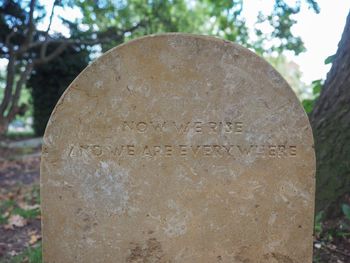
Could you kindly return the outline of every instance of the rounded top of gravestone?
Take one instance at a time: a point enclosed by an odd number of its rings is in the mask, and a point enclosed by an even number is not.
[[[41,169],[41,184],[43,223],[44,262],[209,262],[237,262],[288,263],[311,262],[313,222],[315,160],[312,133],[307,117],[294,93],[278,73],[265,61],[247,49],[233,43],[210,37],[185,34],[163,34],[137,39],[110,50],[86,68],[72,83],[61,98],[51,116],[45,133]]]

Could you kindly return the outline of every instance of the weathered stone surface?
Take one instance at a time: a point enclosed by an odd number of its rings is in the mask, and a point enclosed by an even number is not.
[[[144,37],[112,49],[84,70],[70,86],[58,103],[51,117],[45,134],[41,169],[44,259],[46,263],[95,262],[168,262],[287,263],[311,263],[314,196],[315,161],[312,134],[307,117],[289,86],[271,66],[248,50],[232,43],[208,37],[178,34]]]

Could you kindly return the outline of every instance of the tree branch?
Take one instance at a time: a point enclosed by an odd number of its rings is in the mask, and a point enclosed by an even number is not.
[[[39,59],[35,59],[33,62],[33,64],[37,65],[40,64],[44,64],[50,61],[58,56],[65,50],[68,45],[68,43],[66,42],[62,42],[52,53],[46,56],[40,57]]]
[[[112,36],[100,38],[90,39],[71,39],[65,38],[55,39],[51,39],[44,41],[37,41],[30,44],[27,50],[24,50],[19,53],[22,53],[27,51],[30,49],[37,48],[42,46],[45,45],[47,46],[51,44],[60,44],[65,43],[68,45],[87,45],[92,46],[97,44],[101,44],[109,42],[113,40],[122,40],[123,37],[125,33],[132,32],[143,26],[144,26],[144,22],[141,22],[129,28],[122,30],[116,34],[112,35]],[[95,34],[97,35],[101,32],[91,32],[90,35],[94,35]]]
[[[28,24],[28,32],[26,40],[28,44],[32,42],[33,38],[34,30],[35,30],[34,17],[34,12],[36,1],[37,0],[31,0],[30,3],[29,19]]]
[[[55,0],[54,1],[51,12],[50,16],[49,21],[48,27],[45,33],[45,39],[43,45],[41,46],[40,55],[41,58],[44,58],[46,54],[48,44],[47,42],[49,35],[49,31],[50,31],[53,19],[54,13],[55,8],[57,4],[57,1]]]
[[[46,31],[46,40],[49,34],[49,30],[50,31],[53,19],[55,7],[57,6],[58,1],[54,0],[54,1],[51,12],[50,16],[49,21],[48,27]]]
[[[18,54],[26,52],[29,48],[33,40],[34,30],[35,32],[34,16],[34,12],[36,1],[37,0],[31,0],[30,3],[29,8],[30,6],[29,15],[28,24],[27,26],[28,30],[23,44],[16,53]]]
[[[11,32],[6,36],[5,45],[8,47],[12,46],[11,42],[11,38],[15,35],[16,31],[16,28],[14,28],[16,27],[12,28]]]

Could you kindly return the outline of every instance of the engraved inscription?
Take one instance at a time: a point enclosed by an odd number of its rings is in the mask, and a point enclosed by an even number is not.
[[[230,145],[188,145],[184,144],[176,145],[139,145],[129,144],[112,146],[108,145],[98,145],[92,144],[90,145],[75,145],[70,147],[69,154],[70,157],[78,157],[86,154],[99,157],[100,156],[129,157],[139,156],[148,157],[160,157],[183,156],[183,157],[190,156],[196,158],[208,157],[223,158],[233,158],[233,159],[246,156],[253,156],[263,158],[280,158],[295,157],[297,154],[297,145],[257,145],[253,144],[247,145],[234,144]]]
[[[121,130],[124,132],[135,132],[139,133],[156,132],[175,132],[179,134],[183,134],[189,132],[187,131],[192,130],[196,133],[205,133],[209,134],[226,133],[231,134],[229,133],[242,134],[244,127],[243,122],[239,121],[211,121],[207,122],[201,121],[185,121],[181,122],[171,121],[157,121],[159,122],[152,121],[122,121],[121,126]]]
[[[204,158],[208,157],[217,158],[229,158],[234,159],[244,157],[267,158],[282,158],[295,157],[297,154],[297,146],[292,144],[243,144],[232,142],[228,144],[201,144],[191,145],[183,143],[175,144],[151,144],[142,145],[128,142],[118,145],[88,144],[72,145],[68,152],[69,157],[77,157],[86,155],[98,157],[144,157],[148,158],[169,157],[183,157]],[[244,123],[241,121],[210,121],[206,122],[197,120],[198,121],[136,121],[123,121],[117,125],[124,132],[140,134],[151,133],[167,133],[186,134],[190,132],[194,135],[206,134],[212,136],[222,134],[242,136],[244,133]]]

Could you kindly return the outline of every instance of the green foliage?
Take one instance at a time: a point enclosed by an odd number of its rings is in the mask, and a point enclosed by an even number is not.
[[[19,30],[23,30],[24,32],[24,23],[27,16],[27,15],[26,11],[22,8],[20,2],[18,1],[9,1],[4,0],[0,1],[0,43],[4,43],[6,41],[6,37],[10,34],[13,25],[22,25],[22,27],[18,27]],[[18,36],[18,38],[14,40],[19,43],[22,39],[22,38]],[[1,55],[5,54],[5,53],[1,47],[0,49],[0,53]]]
[[[12,212],[12,214],[17,215],[19,215],[26,219],[33,219],[37,218],[40,214],[41,213],[39,208],[31,209],[26,210],[19,207],[15,207]]]
[[[34,219],[38,217],[41,213],[41,212],[39,207],[35,207],[27,209],[24,209],[19,206],[15,200],[7,200],[0,202],[0,224],[6,224],[9,216],[12,215],[19,215],[26,219]],[[26,204],[40,204],[39,187],[40,186],[33,186],[32,190],[30,192],[27,196],[25,196],[24,200]]]
[[[271,14],[265,17],[261,15],[258,23],[269,22],[273,29],[271,33],[265,33],[257,28],[256,32],[258,40],[250,40],[245,20],[242,14],[243,6],[243,0],[198,0],[194,1],[178,0],[157,0],[151,1],[135,0],[115,1],[111,0],[99,1],[89,0],[85,1],[75,0],[75,7],[80,9],[83,15],[74,21],[65,21],[70,25],[80,25],[75,27],[75,31],[79,31],[82,36],[95,33],[98,38],[109,36],[123,29],[134,28],[126,32],[121,38],[102,45],[102,50],[104,51],[117,44],[129,39],[153,33],[168,32],[182,32],[215,35],[241,44],[254,49],[260,54],[276,51],[280,53],[284,50],[293,50],[297,55],[304,50],[303,41],[297,36],[293,35],[291,28],[296,22],[292,16],[300,11],[301,2],[297,1],[294,7],[281,0],[275,0],[275,5]],[[305,0],[315,12],[320,11],[317,3],[313,0]],[[274,38],[279,39],[279,43],[270,47],[265,44]],[[80,28],[84,28],[84,32],[78,30]]]
[[[12,258],[8,261],[5,262],[9,263],[24,263],[22,262],[31,263],[41,263],[42,261],[42,247],[41,242],[40,244],[34,247],[30,247],[26,249],[23,253]],[[1,261],[1,263],[6,263],[3,261]]]
[[[21,114],[16,115],[15,119],[13,120],[20,121],[24,123],[25,123],[29,117],[33,116],[33,112],[31,92],[27,89],[23,89],[19,100],[19,105],[24,106],[26,107],[26,111]],[[18,132],[8,131],[6,135],[8,137],[29,137],[34,135],[32,131],[29,130],[25,132],[23,131]]]
[[[325,211],[320,211],[315,217],[314,232],[317,239],[327,242],[331,242],[338,238],[346,238],[350,237],[350,206],[346,204],[342,204],[341,207],[344,216],[333,219],[326,221]]]
[[[30,195],[26,197],[26,201],[29,202],[33,203],[34,204],[40,204],[40,186],[38,185],[33,185],[32,189],[31,190]]]
[[[35,69],[29,80],[28,85],[32,95],[33,103],[33,114],[34,120],[33,127],[36,135],[43,135],[48,120],[53,109],[61,95],[74,78],[87,66],[89,59],[89,53],[87,49],[83,49],[79,47],[70,47],[61,55],[47,64],[38,66]]]
[[[306,99],[302,101],[302,104],[304,108],[307,113],[311,113],[314,107],[316,101],[320,95],[323,85],[323,80],[319,79],[312,82],[312,84],[313,98],[309,99]]]
[[[6,200],[0,203],[0,225],[2,224],[6,224],[8,220],[8,216],[6,215],[6,211],[13,208],[16,204],[16,202],[12,200]]]
[[[0,215],[0,225],[3,224],[7,224],[8,220],[7,221],[7,217],[5,217],[1,212]]]
[[[345,214],[346,219],[350,220],[350,206],[346,204],[342,204],[342,209],[344,216]]]
[[[300,11],[301,0],[294,5],[286,4],[290,1],[276,0],[273,11],[265,17],[260,16],[260,22],[268,21],[273,29],[271,34],[257,30],[258,40],[251,40],[248,31],[242,12],[243,8],[243,0],[196,0],[192,1],[182,0],[154,0],[150,1],[138,0],[126,0],[122,1],[108,0],[99,1],[91,0],[63,0],[54,2],[61,10],[72,9],[80,11],[81,16],[68,17],[63,13],[59,18],[69,31],[69,39],[76,42],[75,46],[68,49],[57,59],[49,64],[36,67],[30,82],[31,92],[33,99],[34,130],[37,135],[42,135],[49,116],[58,98],[70,82],[85,66],[88,62],[88,53],[105,51],[127,40],[149,34],[165,32],[182,32],[215,35],[236,42],[253,49],[262,54],[276,51],[280,53],[284,50],[292,50],[297,54],[304,50],[303,44],[298,36],[293,35],[291,28],[295,23],[293,16]],[[0,53],[6,58],[10,57],[6,43],[6,38],[12,31],[11,44],[18,49],[23,45],[27,33],[28,7],[29,1],[9,0],[0,0],[0,44]],[[50,8],[44,8],[44,1],[36,1],[34,16],[36,26],[48,18]],[[38,44],[37,48],[32,48],[17,58],[19,66],[42,55]],[[68,41],[61,33],[48,32],[50,40],[55,40],[49,45],[46,53],[50,54],[57,46],[56,40]],[[41,41],[46,38],[46,31],[35,30],[32,41]],[[314,11],[318,12],[318,4],[313,0],[304,0]],[[279,43],[269,47],[266,43],[270,43],[272,38],[279,39]],[[28,104],[26,98],[22,103]],[[83,53],[79,59],[79,52]]]
[[[313,97],[310,99],[306,99],[302,101],[302,104],[304,108],[307,113],[311,113],[314,107],[316,101],[319,97],[321,93],[322,88],[324,84],[324,80],[320,79],[312,82],[312,89]],[[332,56],[327,57],[324,62],[325,65],[333,63],[333,61],[335,57],[335,55],[330,55]]]
[[[335,55],[330,55],[332,56],[327,57],[324,62],[325,65],[333,63],[333,61],[335,57]]]
[[[24,41],[27,30],[27,21],[29,16],[28,13],[28,1],[16,0],[0,0],[0,56],[7,58],[9,54],[8,51],[8,47],[5,45],[7,36],[12,32],[15,32],[11,38],[11,43],[15,45],[21,45]],[[39,1],[36,1],[35,9],[36,15],[34,18],[36,24],[40,23],[46,15],[46,11],[43,5],[40,4]],[[15,31],[12,29],[16,29]]]
[[[318,236],[322,233],[323,228],[322,227],[322,221],[324,216],[324,212],[322,211],[317,214],[316,213],[314,227],[314,231],[317,237]]]
[[[32,97],[34,122],[34,130],[36,135],[42,135],[51,112],[64,90],[70,83],[88,63],[88,56],[90,52],[105,51],[127,40],[148,34],[166,32],[182,32],[215,35],[241,44],[254,49],[261,53],[275,51],[281,52],[285,49],[294,50],[295,53],[300,53],[303,49],[303,45],[299,38],[294,36],[290,29],[295,22],[290,16],[299,12],[299,7],[291,7],[281,0],[276,0],[274,11],[268,18],[275,28],[272,35],[261,34],[258,42],[250,41],[244,17],[242,16],[243,0],[228,1],[224,0],[199,0],[195,1],[177,0],[156,0],[152,1],[134,0],[117,1],[111,0],[100,1],[90,0],[84,1],[78,0],[60,1],[61,6],[65,8],[73,7],[80,10],[82,16],[73,18],[62,18],[63,23],[70,31],[71,39],[87,40],[96,39],[100,40],[109,39],[109,41],[97,41],[97,48],[87,48],[83,45],[72,47],[68,49],[58,58],[48,64],[37,66],[29,81],[29,85]],[[277,47],[273,46],[269,49],[262,48],[271,37],[280,38],[283,43]],[[48,51],[53,50],[54,46],[50,45]]]
[[[15,140],[18,139],[24,139],[29,138],[34,136],[34,135],[33,131],[29,131],[27,132],[7,132],[6,137],[9,139]],[[32,112],[31,115],[32,117]]]
[[[317,98],[318,98],[321,92],[322,86],[322,80],[317,80],[312,82],[313,88],[313,95]]]
[[[271,28],[271,33],[263,33],[259,26],[255,29],[255,34],[261,38],[255,43],[256,49],[262,55],[266,50],[266,46],[261,39],[272,39],[276,40],[274,44],[270,47],[270,51],[275,51],[281,53],[285,50],[292,50],[297,55],[306,50],[305,49],[303,43],[303,42],[299,36],[294,36],[291,29],[296,22],[297,21],[293,18],[295,14],[300,12],[301,5],[302,1],[295,1],[294,4],[289,4],[290,1],[279,0],[275,0],[274,8],[271,14],[264,16],[261,12],[258,17],[257,25],[265,23],[269,24]],[[307,0],[306,2],[312,10],[313,9],[317,14],[320,11],[317,2],[313,0]]]
[[[248,42],[248,32],[241,14],[243,4],[242,0],[225,1],[221,0],[217,1],[211,0],[188,1],[182,0],[161,0],[149,1],[137,0],[117,1],[109,0],[96,2],[92,0],[86,1],[76,1],[75,6],[80,9],[83,15],[81,19],[77,19],[73,24],[78,24],[85,29],[84,34],[88,35],[97,31],[97,38],[106,37],[110,36],[121,29],[135,29],[128,32],[121,38],[102,45],[102,50],[104,51],[126,40],[149,34],[165,32],[181,32],[217,35],[243,44]]]
[[[315,102],[313,99],[306,99],[302,101],[303,109],[304,107],[305,112],[309,114],[310,113],[312,112]]]

